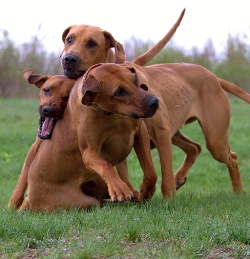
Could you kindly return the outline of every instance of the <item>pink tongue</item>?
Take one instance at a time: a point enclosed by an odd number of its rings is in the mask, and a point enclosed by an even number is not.
[[[53,119],[46,117],[41,130],[41,134],[42,136],[46,136],[52,133],[53,129],[53,125],[54,125]]]

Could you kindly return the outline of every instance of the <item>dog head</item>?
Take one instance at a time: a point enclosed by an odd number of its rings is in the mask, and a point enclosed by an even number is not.
[[[33,74],[34,70],[29,68],[23,71],[23,76],[25,80],[31,84],[35,84],[40,90],[39,97],[40,103],[38,111],[40,116],[39,123],[38,133],[38,137],[42,139],[47,139],[51,138],[54,126],[58,119],[62,117],[67,104],[70,93],[75,81],[69,79],[65,76],[61,75],[49,76],[51,75],[37,75]]]
[[[129,116],[137,119],[140,118],[145,118],[153,116],[159,107],[159,101],[157,97],[147,92],[148,88],[146,80],[146,76],[143,83],[139,82],[137,73],[134,68],[127,67],[126,65],[119,65],[110,63],[96,64],[87,71],[83,81],[82,92],[82,103],[85,105],[91,105],[97,107],[98,111],[104,111],[107,113],[117,113],[125,116]]]
[[[125,60],[125,52],[122,44],[116,41],[110,33],[97,27],[86,25],[76,25],[68,27],[63,33],[62,36],[62,40],[64,43],[64,55],[62,58],[62,65],[64,70],[64,74],[71,79],[76,79],[83,75],[92,65],[99,63],[110,62],[123,63]],[[112,49],[112,48],[114,48],[114,53]]]

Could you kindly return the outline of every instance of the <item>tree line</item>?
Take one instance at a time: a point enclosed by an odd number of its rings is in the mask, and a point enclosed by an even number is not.
[[[47,51],[41,39],[37,36],[33,36],[30,41],[18,45],[12,40],[11,40],[7,31],[2,31],[2,36],[0,40],[0,96],[6,98],[14,97],[17,98],[37,98],[38,92],[35,87],[28,84],[22,77],[22,71],[27,68],[33,68],[37,74],[51,75],[56,74],[63,74],[61,64],[61,60],[58,53]],[[200,64],[210,70],[218,76],[236,84],[248,91],[250,90],[250,45],[244,40],[237,35],[235,36],[228,35],[225,47],[222,53],[217,53],[213,44],[212,39],[208,39],[204,46],[201,50],[194,46],[191,50],[186,50],[177,46],[171,40],[167,45],[156,57],[149,62],[149,64],[160,63],[169,63],[184,62]],[[143,41],[132,36],[129,40],[125,41],[124,46],[126,52],[127,60],[131,61],[136,57],[149,49],[154,43],[151,41]]]

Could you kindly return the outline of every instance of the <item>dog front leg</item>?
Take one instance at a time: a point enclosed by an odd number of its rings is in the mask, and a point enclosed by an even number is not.
[[[21,205],[19,209],[17,210],[20,212],[24,210],[29,210],[30,209],[29,202],[29,197],[27,196],[24,201]]]
[[[90,149],[86,149],[82,154],[82,158],[85,165],[89,170],[98,174],[106,183],[108,187],[109,194],[111,198],[112,201],[117,201],[121,202],[126,201],[131,201],[134,197],[133,191],[129,188],[125,182],[123,182],[115,170],[112,164],[111,164],[99,156],[99,154],[95,152],[96,151]]]
[[[138,158],[142,169],[144,174],[143,181],[140,187],[140,199],[143,200],[150,199],[153,195],[156,189],[157,174],[153,163],[150,151],[150,140],[148,132],[145,124],[143,120],[142,122],[136,135],[135,134],[134,144],[134,148]]]
[[[118,173],[120,177],[127,185],[133,192],[134,194],[134,198],[136,201],[140,201],[140,196],[138,191],[134,189],[134,188],[131,183],[129,179],[129,174],[128,169],[127,160],[125,160],[120,163],[116,165],[116,168]]]
[[[24,195],[28,185],[28,173],[30,166],[34,159],[36,155],[39,148],[40,144],[42,140],[36,140],[36,142],[32,144],[32,145],[25,159],[25,161],[21,172],[16,186],[15,188],[8,204],[8,207],[12,207],[19,208],[21,205],[24,199]]]
[[[172,154],[172,142],[169,131],[164,130],[166,131],[158,132],[157,135],[157,143],[156,143],[159,154],[161,166],[162,182],[161,186],[162,196],[163,199],[167,197],[171,199],[175,196],[176,190],[176,184],[174,178],[172,160],[173,159]]]

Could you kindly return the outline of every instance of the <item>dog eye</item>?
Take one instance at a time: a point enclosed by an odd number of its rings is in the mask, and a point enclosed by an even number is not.
[[[127,94],[127,92],[121,87],[120,87],[115,91],[114,96],[123,96]]]
[[[66,40],[67,44],[71,45],[69,44],[71,44],[73,40],[72,37],[68,37]]]
[[[49,95],[51,93],[51,89],[49,88],[45,89],[43,89],[43,91],[45,95]]]
[[[89,40],[87,43],[87,47],[92,48],[98,45],[92,40]]]

